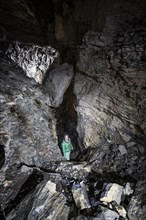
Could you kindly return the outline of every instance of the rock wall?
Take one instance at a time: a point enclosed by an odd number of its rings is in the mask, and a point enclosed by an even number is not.
[[[145,93],[146,81],[145,37],[145,23],[143,17],[143,11],[141,7],[141,18],[139,14],[135,14],[136,7],[138,3],[132,6],[129,0],[124,9],[118,3],[114,10],[108,14],[106,21],[106,24],[103,32],[95,32],[91,31],[87,32],[83,40],[82,46],[80,48],[79,60],[77,65],[74,90],[77,97],[78,103],[76,108],[78,113],[78,131],[83,139],[86,146],[96,146],[102,138],[109,139],[116,143],[123,143],[140,138],[141,142],[145,143],[146,126],[145,115],[146,111],[145,107],[146,97]],[[121,10],[127,10],[131,7],[131,14],[124,14],[124,17],[120,16],[120,12],[125,13]],[[117,18],[118,15],[120,19]]]
[[[41,89],[36,86],[31,85],[33,84],[35,85],[34,81],[29,81],[29,78],[26,78],[21,69],[15,69],[17,67],[4,61],[1,64],[1,105],[1,142],[5,147],[5,162],[6,168],[14,163],[16,163],[37,164],[39,167],[45,160],[48,161],[50,156],[50,160],[54,160],[61,158],[61,154],[58,148],[57,144],[56,127],[55,129],[56,120],[53,116],[52,112],[49,106],[50,102],[49,97],[40,90]]]
[[[0,25],[0,30],[1,34],[0,35],[2,39],[13,40],[19,40],[25,42],[42,42],[44,41],[44,37],[42,33],[41,34],[41,29],[36,17],[33,11],[28,7],[27,2],[28,1],[5,0],[7,1],[2,0],[1,2]]]
[[[1,107],[0,126],[0,218],[5,220],[48,219],[94,220],[101,219],[107,220],[111,219],[140,220],[146,219],[145,191],[146,181],[146,151],[145,147],[146,141],[146,52],[145,48],[146,36],[146,29],[145,12],[146,6],[144,1],[123,1],[97,0],[87,1],[77,0],[71,1],[65,0],[61,1],[13,0],[2,0],[0,7],[0,100]],[[74,149],[71,156],[72,161],[65,162],[61,152],[60,145],[65,131],[70,135]],[[59,49],[59,58],[57,49]]]

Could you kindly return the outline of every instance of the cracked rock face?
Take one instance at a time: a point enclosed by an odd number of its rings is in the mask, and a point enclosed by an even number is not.
[[[44,43],[44,37],[38,20],[33,9],[29,6],[28,1],[23,1],[25,0],[19,1],[15,0],[9,1],[11,0],[5,0],[7,1],[2,0],[1,3],[1,8],[0,21],[1,19],[0,28],[0,35],[1,39],[15,40],[19,40],[25,42],[39,42]]]
[[[146,38],[145,1],[114,1],[102,0],[82,1],[78,0],[72,1],[56,1],[2,0],[0,8],[0,121],[0,219],[9,220],[42,220],[46,219],[55,220],[66,219],[77,220],[142,220],[146,219],[146,202],[145,198],[146,178],[146,85]],[[71,154],[72,161],[65,161],[60,148],[64,133],[68,133],[71,139],[74,148]]]
[[[9,45],[7,49],[1,51],[1,53],[5,53],[8,59],[12,60],[13,62],[23,69],[27,76],[31,78],[34,78],[37,83],[42,84],[43,81],[46,73],[49,68],[49,66],[53,63],[54,59],[58,57],[59,55],[57,51],[49,46],[43,47],[36,45],[29,44],[25,44],[18,42],[14,42],[16,43],[9,43]],[[3,44],[3,41],[0,43]]]
[[[87,33],[84,39],[83,45],[81,46],[80,53],[80,58],[77,65],[78,69],[75,82],[75,92],[78,100],[77,109],[79,119],[78,126],[78,131],[83,138],[86,146],[94,146],[100,142],[102,135],[108,139],[109,138],[115,142],[120,144],[121,141],[126,142],[136,136],[140,137],[145,137],[146,132],[145,127],[146,123],[145,118],[145,105],[146,97],[145,93],[146,79],[146,64],[142,57],[144,53],[144,48],[145,40],[143,36],[144,34],[144,26],[141,26],[141,34],[135,36],[135,40],[127,42],[127,36],[123,37],[123,42],[119,41],[119,38],[115,36],[110,43],[110,45],[107,45],[106,38],[102,45],[98,45],[101,41],[98,35],[98,33],[92,32]],[[124,36],[124,32],[120,31],[116,35],[120,34]],[[129,29],[129,35],[133,31]],[[136,41],[136,36],[137,38],[137,43],[133,42]],[[141,36],[141,41],[138,40]]]
[[[20,69],[16,69],[12,63],[10,64],[3,60],[1,63],[1,84],[0,88],[1,92],[1,111],[2,109],[1,118],[2,123],[1,126],[1,142],[4,146],[5,156],[5,162],[4,166],[6,167],[11,164],[11,165],[17,161],[18,163],[35,164],[39,167],[43,162],[48,161],[59,160],[62,156],[57,144],[56,128],[55,125],[56,121],[49,106],[49,97],[42,92],[39,87],[31,85],[35,82],[30,81],[30,79],[26,77]]]
[[[69,210],[70,208],[64,203],[66,203],[66,199],[63,193],[57,192],[56,186],[57,182],[55,183],[54,183],[49,180],[39,188],[37,193],[36,194],[31,211],[30,212],[27,219],[29,220],[36,219],[54,219],[56,220],[60,218],[63,219],[68,219]],[[52,206],[52,202],[56,208],[56,212]]]
[[[100,201],[105,202],[111,203],[109,202],[116,201],[119,205],[121,201],[121,196],[123,192],[123,187],[117,184],[108,184],[105,188],[105,194],[103,195],[101,195]]]

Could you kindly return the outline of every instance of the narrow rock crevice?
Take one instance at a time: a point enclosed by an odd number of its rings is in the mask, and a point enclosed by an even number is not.
[[[0,145],[0,170],[2,168],[5,162],[5,148],[4,150],[5,146],[4,145]]]
[[[146,21],[145,17],[146,5],[144,0],[129,1],[95,0],[90,1],[84,0],[46,0],[42,1],[32,0],[2,0],[0,7],[0,100],[1,107],[0,128],[0,220],[40,220],[44,219],[59,220],[110,220],[142,220],[146,219],[146,174],[145,170],[146,164],[146,108],[146,70],[146,54],[145,50],[146,36]],[[61,144],[65,134],[70,136],[73,147],[71,154],[71,161],[67,161],[63,156]]]
[[[6,218],[4,217],[6,217],[4,212],[0,204],[0,218],[1,220],[5,220]]]
[[[64,98],[62,103],[55,111],[56,116],[57,120],[56,127],[58,139],[58,143],[61,150],[61,143],[63,139],[65,134],[68,134],[71,139],[72,144],[74,149],[71,155],[71,159],[76,160],[79,154],[82,150],[83,146],[81,144],[81,140],[80,142],[79,137],[77,131],[77,113],[75,109],[76,101],[76,97],[73,91],[74,89],[74,82],[72,81],[69,87],[66,91],[64,95]]]

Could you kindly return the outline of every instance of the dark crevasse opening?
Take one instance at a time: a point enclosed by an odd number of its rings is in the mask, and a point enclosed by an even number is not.
[[[5,160],[5,152],[4,148],[5,146],[4,145],[0,145],[0,170],[4,164]]]
[[[5,218],[6,220],[5,215],[1,206],[0,204],[0,220],[5,220]]]
[[[80,152],[81,152],[84,147],[83,146],[79,137],[76,129],[77,127],[77,113],[75,109],[76,101],[76,97],[73,91],[74,90],[74,86],[73,81],[72,81],[69,87],[66,91],[64,95],[64,98],[62,103],[55,111],[56,116],[57,120],[56,127],[58,139],[58,143],[61,150],[62,152],[61,145],[65,134],[68,134],[71,140],[73,147],[73,149],[71,153],[71,159],[73,160],[77,160]]]

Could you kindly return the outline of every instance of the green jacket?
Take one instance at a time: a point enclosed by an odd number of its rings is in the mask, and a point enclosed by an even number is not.
[[[61,145],[62,147],[63,153],[65,153],[71,151],[72,147],[72,146],[71,142],[67,142],[64,140]]]

